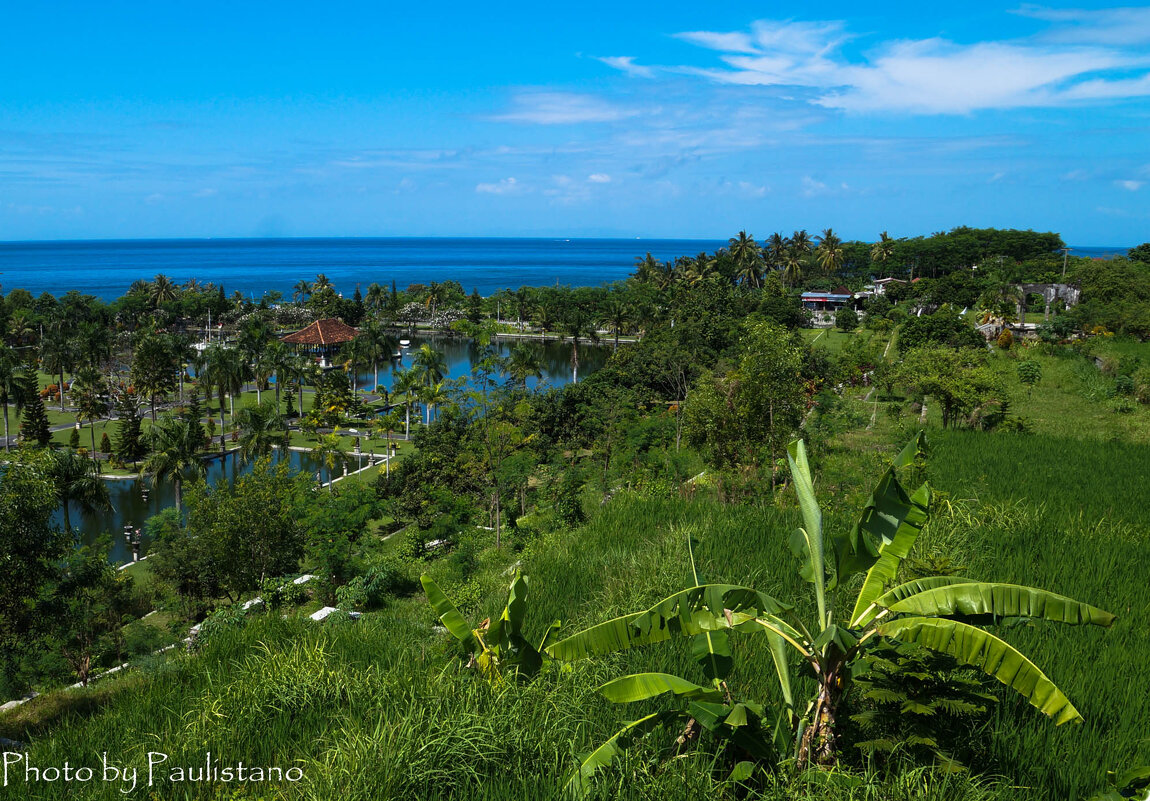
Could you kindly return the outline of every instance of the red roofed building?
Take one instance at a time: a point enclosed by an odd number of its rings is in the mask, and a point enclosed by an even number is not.
[[[305,328],[280,338],[284,343],[295,346],[297,351],[315,355],[325,367],[330,365],[330,358],[345,344],[351,341],[358,335],[358,331],[337,318],[326,318],[314,322]]]

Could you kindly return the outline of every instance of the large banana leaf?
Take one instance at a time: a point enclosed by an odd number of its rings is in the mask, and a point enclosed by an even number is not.
[[[890,606],[905,598],[940,586],[969,583],[971,579],[955,576],[932,576],[912,580],[899,585],[880,595],[872,601],[870,605],[854,616],[851,626],[857,628],[864,627],[874,621],[879,614],[887,611]]]
[[[420,580],[431,605],[439,615],[441,621],[450,633],[467,647],[473,651],[479,650],[479,645],[471,628],[454,605],[428,575],[422,575]]]
[[[670,692],[689,699],[722,700],[722,692],[713,688],[705,688],[675,675],[663,673],[641,673],[627,676],[607,682],[599,688],[600,693],[606,698],[614,703],[628,703],[645,700]]]
[[[591,791],[590,779],[599,771],[611,765],[624,748],[627,740],[650,730],[669,718],[682,717],[682,713],[671,713],[663,712],[649,715],[627,724],[614,735],[585,758],[571,776],[565,786],[564,791],[567,796],[573,798],[584,798]]]
[[[888,607],[891,612],[925,616],[990,616],[994,618],[1034,618],[1073,625],[1093,624],[1108,627],[1117,619],[1113,614],[1067,597],[1036,588],[1010,584],[983,582],[968,582],[935,587],[899,600]]]
[[[805,525],[791,535],[789,542],[792,551],[800,561],[800,576],[814,585],[821,631],[827,624],[825,589],[826,581],[821,511],[816,499],[804,442],[797,439],[789,444],[787,454],[791,474]]]
[[[505,636],[509,638],[520,634],[525,615],[528,586],[527,578],[517,572],[510,586],[506,606],[501,616],[490,625],[488,639],[493,642],[500,642]]]
[[[689,588],[678,592],[645,611],[622,616],[597,625],[548,646],[547,653],[557,660],[570,661],[665,641],[680,636],[694,636],[706,631],[719,631],[733,627],[724,614],[726,610],[740,614],[740,619],[753,617],[759,614],[776,614],[790,607],[760,592],[744,586],[712,584]]]
[[[902,642],[915,643],[952,656],[961,663],[980,669],[1021,694],[1034,706],[1060,725],[1068,721],[1081,720],[1081,715],[1057,686],[1028,659],[1012,646],[984,630],[955,620],[924,617],[908,617],[885,622],[875,628],[879,634]]]
[[[920,432],[899,454],[880,480],[854,528],[847,534],[835,538],[833,544],[836,560],[836,584],[841,584],[854,573],[868,571],[850,618],[853,625],[883,590],[884,586],[894,578],[900,563],[909,553],[929,516],[930,488],[925,483],[909,497],[897,478],[896,469],[909,463],[920,453],[927,453],[924,435]]]

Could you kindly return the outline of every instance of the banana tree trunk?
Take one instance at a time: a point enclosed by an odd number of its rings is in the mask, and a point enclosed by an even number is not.
[[[837,763],[837,754],[835,728],[837,712],[842,693],[842,689],[838,667],[832,667],[821,678],[819,690],[815,703],[813,720],[803,734],[799,749],[798,764],[800,769],[814,765],[821,767],[834,767]]]

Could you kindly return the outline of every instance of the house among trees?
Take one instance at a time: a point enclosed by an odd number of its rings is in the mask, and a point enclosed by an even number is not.
[[[875,280],[873,283],[873,290],[876,295],[884,295],[886,292],[887,286],[891,284],[905,284],[907,281],[900,279],[889,277]]]
[[[338,318],[326,318],[314,322],[305,328],[282,337],[281,341],[296,348],[297,352],[308,354],[318,359],[322,367],[333,367],[332,357],[347,343],[353,340],[358,334],[357,329],[348,325]]]
[[[820,292],[810,291],[802,293],[801,300],[804,308],[813,311],[835,311],[852,303],[854,296],[849,289],[840,286],[831,292]]]

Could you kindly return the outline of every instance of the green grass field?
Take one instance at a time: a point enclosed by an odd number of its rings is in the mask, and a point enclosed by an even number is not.
[[[44,697],[0,718],[0,735],[29,743],[33,761],[46,764],[105,751],[143,769],[148,751],[168,753],[172,764],[195,764],[207,749],[224,761],[302,767],[306,779],[297,786],[281,782],[237,797],[374,799],[379,798],[552,798],[578,756],[608,738],[623,722],[659,708],[656,701],[625,709],[608,704],[593,692],[601,682],[626,672],[657,669],[701,680],[685,646],[658,646],[551,671],[530,684],[492,687],[462,669],[454,642],[433,631],[434,614],[418,596],[398,599],[357,623],[335,619],[321,626],[295,617],[256,614],[247,625],[215,635],[200,654],[145,659],[135,671],[92,688]],[[766,782],[748,795],[708,772],[701,756],[657,762],[654,740],[636,747],[599,783],[599,798],[1082,799],[1104,785],[1106,771],[1150,762],[1145,722],[1150,719],[1150,642],[1143,631],[1150,598],[1143,567],[1150,559],[1147,445],[1048,436],[934,432],[928,474],[944,500],[918,546],[922,555],[946,555],[973,577],[1034,584],[1108,608],[1121,618],[1111,631],[1048,626],[1004,630],[1001,635],[1022,648],[1072,697],[1086,723],[1056,727],[1019,699],[989,683],[998,700],[983,733],[979,778],[910,772],[870,776],[855,790]],[[685,539],[694,537],[699,570],[707,580],[747,583],[806,609],[810,605],[786,542],[799,517],[791,498],[738,508],[708,498],[654,498],[625,493],[614,498],[582,528],[547,533],[518,554],[482,551],[473,576],[464,579],[450,558],[428,567],[472,622],[500,612],[508,563],[518,560],[531,579],[527,636],[533,640],[556,618],[567,632],[643,607],[681,587],[689,572]],[[887,433],[855,431],[818,456],[828,529],[849,525],[868,486],[858,477],[874,474],[891,452]],[[737,668],[730,681],[738,694],[771,703],[775,692],[764,642],[748,637],[735,640]],[[119,788],[93,786],[77,796],[74,789],[44,785],[38,798],[117,798]],[[164,786],[155,791],[162,798],[231,798],[220,787]]]

